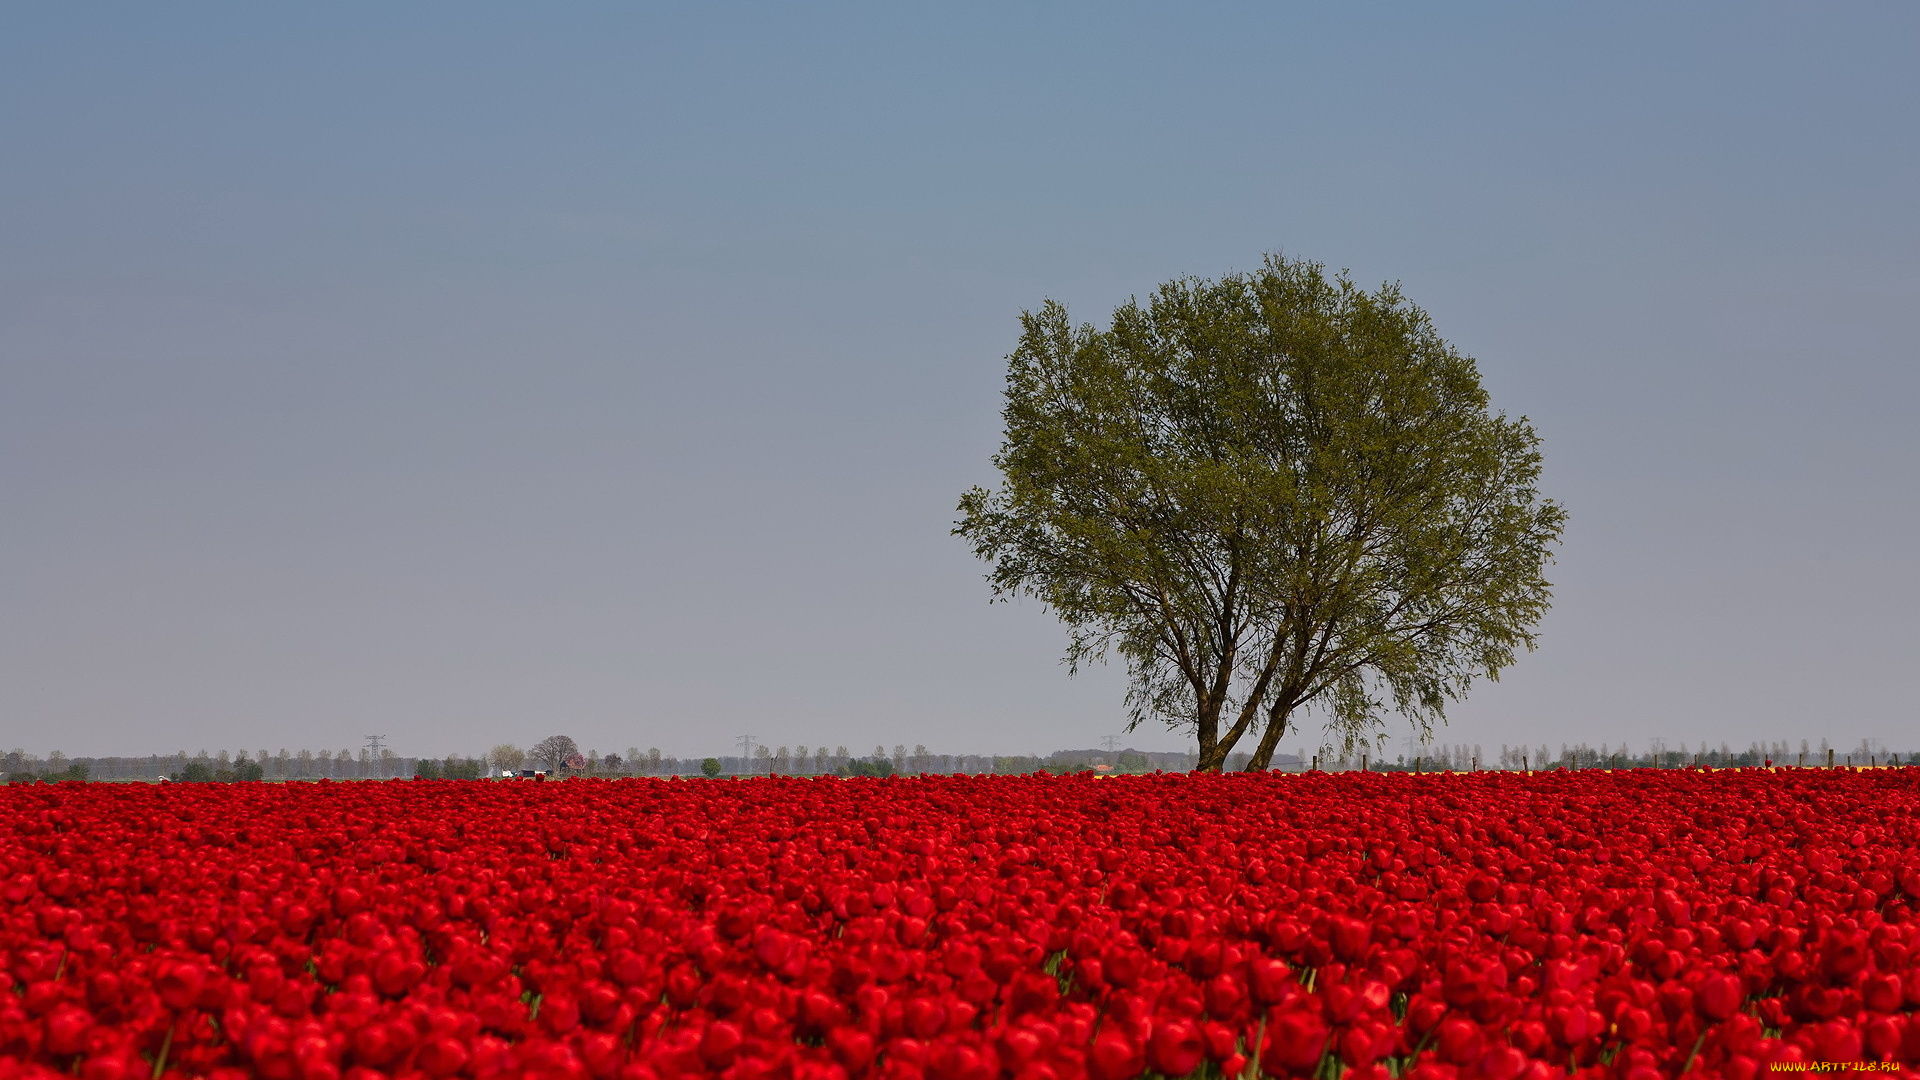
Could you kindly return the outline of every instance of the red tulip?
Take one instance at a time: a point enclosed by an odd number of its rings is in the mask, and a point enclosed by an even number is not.
[[[1155,1070],[1170,1077],[1183,1077],[1195,1070],[1206,1055],[1206,1045],[1198,1025],[1187,1019],[1173,1019],[1156,1025],[1148,1045],[1147,1063]]]
[[[835,1029],[826,1037],[826,1044],[836,1061],[851,1074],[858,1076],[862,1074],[873,1060],[875,1053],[874,1039],[866,1032],[855,1028],[844,1027]]]
[[[1273,1004],[1285,1001],[1298,990],[1289,968],[1284,963],[1262,956],[1256,956],[1251,962],[1249,983],[1253,998],[1264,1004]]]
[[[1096,1080],[1127,1080],[1138,1075],[1146,1067],[1146,1056],[1142,1046],[1122,1032],[1107,1030],[1094,1037],[1088,1062],[1090,1075]]]
[[[1327,1048],[1329,1029],[1316,1013],[1303,1009],[1276,1010],[1269,1014],[1265,1034],[1265,1044],[1260,1056],[1262,1067],[1279,1074],[1289,1069],[1303,1069],[1315,1066]]]
[[[1703,1014],[1714,1020],[1725,1020],[1737,1012],[1744,996],[1739,979],[1733,976],[1721,974],[1709,976],[1700,983],[1695,992],[1695,1001]]]
[[[94,1018],[83,1009],[72,1005],[62,1005],[55,1008],[46,1020],[45,1050],[56,1055],[70,1055],[79,1053],[85,1046],[87,1036],[94,1024]]]
[[[719,1021],[709,1027],[701,1039],[699,1048],[702,1059],[711,1066],[724,1067],[732,1063],[743,1045],[744,1037],[738,1025],[725,1021]]]

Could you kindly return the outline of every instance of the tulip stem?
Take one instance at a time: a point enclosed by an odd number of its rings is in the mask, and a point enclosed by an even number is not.
[[[1266,1015],[1262,1015],[1259,1022],[1254,1049],[1249,1065],[1253,1073],[1254,1080],[1260,1080],[1261,1072],[1260,1057],[1264,1048],[1264,1034],[1267,1021]]]
[[[1682,1075],[1689,1071],[1706,1039],[1706,1032],[1703,1031],[1697,1038],[1681,1070]]]
[[[1420,1054],[1426,1049],[1437,1033],[1438,1024],[1427,1031],[1409,1054],[1407,1059],[1409,1067],[1413,1065]]]
[[[164,1074],[173,1038],[174,1024],[170,1023],[166,1032],[161,1049],[157,1057],[151,1074],[152,1080],[158,1080]]]

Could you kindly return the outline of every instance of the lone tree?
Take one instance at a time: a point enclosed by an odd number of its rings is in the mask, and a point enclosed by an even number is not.
[[[1491,412],[1473,360],[1452,348],[1395,285],[1368,292],[1315,263],[1270,256],[1256,273],[1165,283],[1144,307],[1133,300],[1115,310],[1109,329],[1073,325],[1056,302],[1022,314],[1023,335],[1009,359],[999,488],[965,493],[954,530],[986,561],[995,598],[1026,594],[1045,602],[1069,628],[1069,670],[1117,651],[1129,666],[1129,730],[1152,718],[1196,733],[1201,771],[1218,771],[1241,738],[1259,733],[1247,770],[1263,770],[1302,711],[1316,710],[1346,746],[1377,735],[1390,708],[1427,733],[1478,676],[1493,679],[1535,642],[1533,628],[1550,604],[1544,570],[1564,523],[1564,510],[1538,494],[1539,440],[1526,420]]]
[[[526,753],[513,744],[500,744],[493,747],[488,756],[495,766],[505,771],[516,772],[521,770],[526,760]]]
[[[542,764],[549,773],[555,772],[564,765],[568,764],[569,759],[578,755],[578,748],[573,738],[563,735],[551,735],[537,743],[527,752],[527,757],[531,760]]]

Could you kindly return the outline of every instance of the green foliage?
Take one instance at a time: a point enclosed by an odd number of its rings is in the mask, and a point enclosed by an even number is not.
[[[427,758],[416,759],[414,773],[417,778],[425,780],[436,779],[480,779],[485,773],[485,763],[479,759],[450,756],[443,760]]]
[[[90,769],[85,763],[72,762],[65,769],[50,771],[44,774],[36,774],[29,772],[8,772],[8,782],[25,784],[40,783],[56,783],[66,781],[84,782],[90,779]]]
[[[1022,315],[1023,335],[1009,362],[999,488],[966,493],[955,530],[988,563],[993,594],[1037,597],[1067,624],[1071,667],[1118,653],[1129,667],[1131,724],[1155,719],[1196,732],[1202,769],[1219,769],[1240,737],[1261,731],[1248,769],[1264,769],[1297,711],[1318,710],[1349,745],[1373,735],[1390,709],[1426,732],[1478,677],[1495,678],[1526,647],[1551,595],[1543,573],[1564,523],[1564,511],[1535,490],[1541,462],[1531,425],[1490,411],[1474,362],[1439,337],[1426,314],[1389,285],[1370,293],[1317,264],[1272,256],[1253,274],[1168,282],[1143,306],[1131,301],[1115,311],[1109,329],[1073,325],[1058,303]]]
[[[178,772],[171,775],[171,780],[183,782],[216,782],[261,781],[264,776],[264,768],[259,762],[244,758],[235,762],[231,767],[215,768],[203,758],[190,761]]]
[[[895,771],[892,761],[883,756],[877,755],[869,759],[852,759],[847,762],[842,774],[848,776],[885,777],[893,776]]]
[[[719,758],[709,757],[703,760],[701,764],[702,774],[710,778],[718,777],[723,769]]]

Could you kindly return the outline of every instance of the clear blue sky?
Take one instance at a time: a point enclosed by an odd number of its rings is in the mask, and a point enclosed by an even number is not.
[[[1120,672],[1066,677],[1059,629],[1037,605],[988,606],[980,567],[947,531],[961,489],[991,480],[1002,372],[1020,310],[1053,296],[1090,321],[1168,277],[1246,269],[1277,249],[1402,285],[1480,365],[1498,407],[1530,416],[1545,440],[1546,488],[1572,511],[1541,649],[1456,711],[1446,742],[1809,739],[1920,748],[1910,685],[1920,651],[1915,312],[1920,309],[1920,9],[1910,4],[1282,5],[30,5],[8,11],[0,54],[0,745],[68,754],[353,745],[381,731],[403,752],[446,753],[566,731],[588,746],[715,754],[744,731],[772,744],[923,744],[947,753],[1090,746],[1120,723]]]

